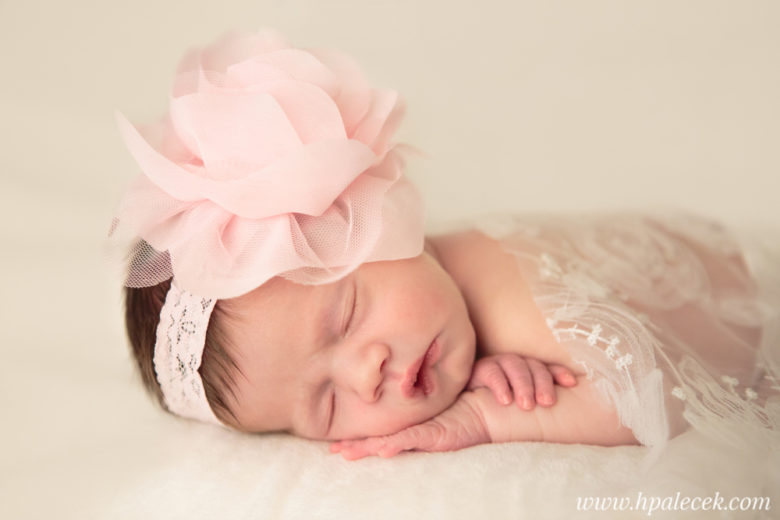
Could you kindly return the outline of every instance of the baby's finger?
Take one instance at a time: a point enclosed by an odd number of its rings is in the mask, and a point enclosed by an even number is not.
[[[569,369],[569,368],[562,365],[552,364],[547,366],[551,375],[552,375],[554,381],[561,386],[568,387],[576,386],[577,382],[574,372]]]
[[[381,448],[385,445],[386,441],[385,437],[372,437],[370,438],[339,443],[337,450],[341,453],[342,457],[347,460],[356,460],[367,456],[376,455]]]
[[[404,431],[388,436],[374,437],[346,442],[342,443],[339,451],[344,459],[349,460],[355,460],[369,456],[379,456],[384,458],[388,458],[394,456],[404,450],[413,448],[413,444],[407,436],[402,435]]]
[[[531,410],[535,407],[534,388],[534,382],[526,360],[518,356],[507,356],[501,358],[501,365],[508,379],[514,394],[515,401],[520,408],[527,410]]]
[[[353,460],[370,455],[375,455],[385,458],[393,457],[401,452],[410,450],[435,451],[442,436],[441,427],[429,422],[412,426],[394,434],[386,436],[370,438],[354,442],[353,444],[342,449],[341,454],[346,460]]]
[[[527,362],[529,369],[532,373],[534,385],[536,402],[543,406],[552,406],[555,402],[556,398],[553,379],[548,367],[539,361],[534,359],[528,359]]]
[[[479,362],[475,367],[474,372],[468,384],[468,389],[472,390],[478,387],[486,387],[490,389],[498,402],[505,405],[511,403],[512,397],[512,391],[502,368],[497,362],[493,360]]]
[[[430,450],[436,446],[437,441],[441,435],[441,430],[429,422],[415,425],[400,431],[384,438],[385,442],[377,448],[376,454],[384,458],[391,457],[403,451],[416,450]]]

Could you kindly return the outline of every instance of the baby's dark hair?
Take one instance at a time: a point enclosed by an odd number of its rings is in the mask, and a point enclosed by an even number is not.
[[[144,386],[151,396],[157,400],[162,408],[168,410],[164,403],[162,391],[157,380],[153,362],[156,339],[156,331],[160,318],[160,313],[172,281],[167,280],[154,286],[139,288],[125,287],[125,325],[132,352]],[[230,343],[224,333],[225,312],[221,305],[221,301],[217,301],[209,320],[199,374],[202,380],[207,400],[216,417],[225,424],[234,424],[238,422],[228,403],[228,394],[234,395],[233,390],[238,369],[231,353]]]

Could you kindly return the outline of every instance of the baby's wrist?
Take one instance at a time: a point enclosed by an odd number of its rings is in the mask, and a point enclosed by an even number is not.
[[[543,442],[543,432],[535,411],[523,410],[514,405],[506,406],[498,403],[490,390],[481,386],[467,393],[473,394],[470,398],[470,403],[475,410],[475,414],[479,416],[488,440],[484,442],[497,443],[518,441]]]
[[[471,409],[485,438],[484,443],[503,442],[495,440],[501,437],[501,431],[500,422],[495,411],[491,409],[495,404],[495,398],[490,389],[483,387],[479,387],[472,390],[466,391],[461,395],[461,399],[467,403]]]

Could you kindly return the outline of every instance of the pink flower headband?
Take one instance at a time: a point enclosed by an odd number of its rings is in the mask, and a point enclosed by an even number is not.
[[[276,33],[268,30],[252,35],[231,34],[203,50],[190,52],[182,60],[175,80],[168,115],[156,125],[137,128],[117,113],[118,126],[127,146],[143,172],[124,194],[111,233],[136,239],[125,285],[132,287],[153,286],[173,276],[177,286],[196,300],[237,297],[279,275],[297,283],[318,284],[335,281],[366,262],[407,258],[420,255],[423,245],[423,208],[415,187],[403,175],[403,161],[390,141],[403,116],[403,105],[396,91],[370,88],[353,60],[335,51],[293,49]],[[177,343],[165,340],[165,346],[176,360]],[[202,340],[196,352],[195,378],[203,349]],[[207,327],[208,314],[197,325]],[[159,374],[171,368],[156,365]]]

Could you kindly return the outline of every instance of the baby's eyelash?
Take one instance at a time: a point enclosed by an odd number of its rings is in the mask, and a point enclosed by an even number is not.
[[[327,430],[329,433],[333,425],[333,421],[335,416],[336,402],[336,393],[334,389],[331,396],[330,410]]]
[[[356,284],[353,284],[352,297],[351,303],[349,305],[350,311],[347,319],[343,329],[343,333],[346,334],[349,330],[353,320],[355,313],[356,306],[357,302],[357,289]]]

